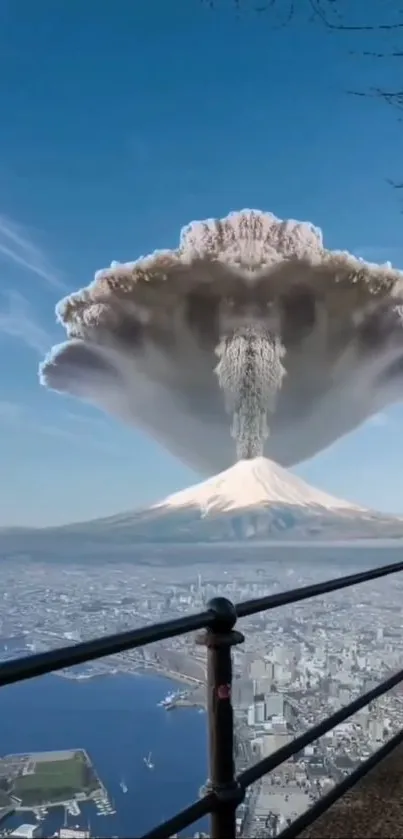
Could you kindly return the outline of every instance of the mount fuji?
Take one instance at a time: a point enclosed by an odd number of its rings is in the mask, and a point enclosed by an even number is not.
[[[287,470],[264,458],[239,462],[231,468],[203,482],[169,496],[159,503],[144,510],[132,511],[101,519],[56,527],[33,530],[18,528],[0,531],[0,553],[5,554],[53,555],[62,553],[66,556],[89,554],[96,556],[106,551],[111,557],[114,552],[129,551],[135,546],[222,543],[269,542],[338,541],[403,537],[403,519],[381,514],[333,497],[310,486]]]
[[[198,509],[203,517],[214,514],[219,514],[263,508],[267,511],[270,507],[289,506],[307,508],[313,507],[328,511],[345,510],[357,511],[361,509],[311,487],[305,482],[268,459],[260,457],[255,459],[239,461],[236,465],[212,478],[170,496],[150,509],[166,512],[190,507]]]
[[[261,457],[253,460],[245,460],[212,478],[169,496],[146,510],[125,513],[85,523],[58,528],[58,532],[82,538],[101,539],[104,543],[125,544],[202,543],[270,541],[326,539],[337,540],[368,538],[390,538],[403,536],[403,520],[380,514],[336,498],[312,487],[288,471],[267,459]]]

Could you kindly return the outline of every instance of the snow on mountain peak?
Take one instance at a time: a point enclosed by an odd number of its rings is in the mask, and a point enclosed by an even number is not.
[[[197,508],[205,515],[212,513],[222,513],[274,505],[279,507],[283,505],[321,508],[328,511],[347,510],[358,512],[361,508],[331,496],[310,486],[296,476],[266,458],[260,457],[255,459],[239,461],[234,466],[203,482],[169,496],[151,509],[165,511],[183,508]]]

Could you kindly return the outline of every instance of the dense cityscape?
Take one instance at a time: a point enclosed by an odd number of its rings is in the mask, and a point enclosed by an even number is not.
[[[238,622],[246,641],[234,650],[234,676],[233,699],[236,717],[237,769],[272,753],[330,713],[372,687],[399,668],[402,654],[401,629],[401,606],[402,584],[397,576],[268,612]],[[1,652],[2,660],[32,651],[36,652],[200,610],[211,596],[220,593],[235,602],[318,580],[318,576],[336,576],[341,570],[327,566],[318,572],[318,565],[287,563],[287,571],[277,562],[227,565],[225,558],[218,564],[195,564],[178,569],[129,565],[62,565],[18,562],[18,576],[15,563],[3,562],[4,589],[0,600]],[[403,694],[397,689],[367,707],[256,784],[238,811],[238,835],[273,837],[403,725]],[[168,712],[181,713],[180,705],[205,706],[205,650],[194,643],[194,637],[184,636],[97,661],[73,670],[60,672],[58,678],[85,680],[123,673],[139,677],[148,672],[170,677],[178,686],[160,705]]]

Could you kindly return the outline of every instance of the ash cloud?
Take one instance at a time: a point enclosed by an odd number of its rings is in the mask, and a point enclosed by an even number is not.
[[[90,286],[60,301],[56,315],[68,334],[66,342],[52,349],[40,368],[40,381],[48,388],[74,395],[131,424],[141,428],[192,467],[208,474],[230,467],[236,458],[263,454],[288,467],[315,454],[402,396],[403,390],[403,274],[389,266],[372,265],[343,252],[327,251],[320,230],[309,223],[279,220],[270,213],[246,210],[222,218],[192,223],[182,231],[178,249],[161,251],[127,264],[113,263],[110,268],[98,272]]]

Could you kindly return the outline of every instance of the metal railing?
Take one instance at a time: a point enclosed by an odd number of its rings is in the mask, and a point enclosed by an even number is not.
[[[144,835],[141,839],[167,839],[209,814],[211,839],[236,839],[236,809],[243,801],[248,787],[370,703],[403,681],[403,669],[322,721],[269,756],[236,775],[234,755],[234,721],[231,695],[232,681],[232,663],[231,648],[245,641],[243,634],[235,629],[237,619],[336,591],[403,571],[403,561],[358,573],[256,599],[234,604],[222,597],[213,598],[204,612],[89,641],[5,662],[0,665],[0,687],[169,638],[197,631],[196,643],[207,647],[207,699],[209,754],[209,778],[206,795]],[[393,749],[403,741],[403,729],[392,739],[298,818],[280,834],[281,839],[292,839],[313,822]]]

